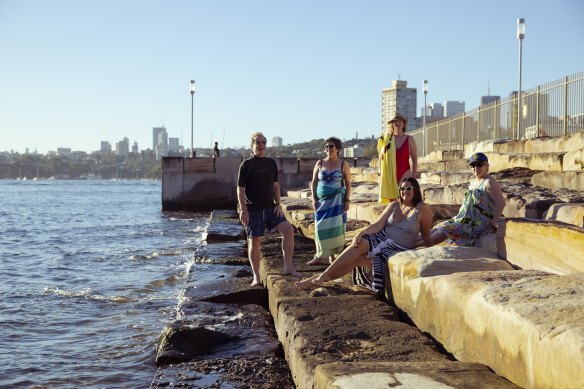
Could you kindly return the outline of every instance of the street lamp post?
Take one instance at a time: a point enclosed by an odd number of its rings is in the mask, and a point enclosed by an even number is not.
[[[196,153],[194,149],[193,137],[194,131],[193,132],[194,114],[194,101],[195,85],[195,81],[191,79],[189,89],[191,96],[191,157],[194,158],[196,157]]]
[[[428,90],[428,80],[424,80],[423,86],[424,100],[423,121],[423,154],[425,157],[426,153],[426,123],[427,105],[427,101],[426,101]]]
[[[522,91],[522,42],[525,36],[525,19],[520,17],[517,21],[517,38],[519,42],[519,82],[518,91],[517,114],[517,132],[516,139],[520,139],[521,129],[522,105],[521,101]]]

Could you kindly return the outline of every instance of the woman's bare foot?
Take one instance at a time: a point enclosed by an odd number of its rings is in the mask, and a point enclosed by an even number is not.
[[[250,285],[250,287],[261,286],[261,284],[260,280],[254,279]]]
[[[319,258],[315,258],[305,263],[308,265],[328,265],[328,263],[323,259]]]

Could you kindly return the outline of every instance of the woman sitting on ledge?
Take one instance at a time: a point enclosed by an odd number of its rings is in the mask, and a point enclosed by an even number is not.
[[[458,213],[455,217],[437,225],[432,231],[432,240],[435,245],[447,239],[452,243],[459,246],[474,246],[481,236],[490,231],[496,231],[498,222],[502,216],[502,212],[505,206],[505,200],[501,188],[495,179],[488,174],[489,168],[488,157],[484,154],[479,152],[472,155],[469,160],[469,165],[475,177],[470,183],[469,187]]]
[[[412,249],[420,232],[427,247],[432,245],[431,233],[432,213],[430,209],[423,201],[420,187],[416,179],[408,176],[401,181],[399,191],[399,199],[389,204],[378,219],[372,224],[355,235],[352,242],[326,270],[322,273],[296,283],[297,289],[308,290],[320,285],[325,282],[339,278],[353,271],[353,282],[373,289],[379,293],[383,293],[384,283],[384,273],[388,258],[399,252]]]

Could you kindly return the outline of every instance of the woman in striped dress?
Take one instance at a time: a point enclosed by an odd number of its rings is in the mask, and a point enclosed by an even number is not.
[[[354,274],[354,283],[371,288],[381,294],[384,289],[384,275],[388,258],[399,252],[413,248],[420,232],[426,246],[432,246],[431,228],[432,220],[432,211],[423,201],[419,184],[415,178],[407,177],[400,183],[398,200],[389,204],[378,219],[372,224],[357,234],[354,238],[351,245],[322,273],[296,283],[296,288],[308,290],[320,285],[325,282],[334,280],[350,273],[356,268],[358,274]]]
[[[338,255],[343,251],[345,243],[345,230],[347,219],[346,213],[349,208],[351,188],[350,166],[344,160],[338,158],[343,145],[338,138],[333,137],[326,139],[325,148],[326,158],[317,162],[313,171],[313,178],[311,183],[312,205],[315,212],[315,235],[316,253],[314,257],[308,264],[312,265],[330,263],[334,259],[334,255]]]

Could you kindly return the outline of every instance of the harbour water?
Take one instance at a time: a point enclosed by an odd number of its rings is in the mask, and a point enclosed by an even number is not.
[[[178,299],[194,255],[201,246],[201,236],[208,223],[209,213],[164,213],[160,211],[161,196],[160,181],[32,181],[0,180],[0,350],[0,387],[148,387],[156,370],[155,361],[156,341],[165,325],[174,318]]]

